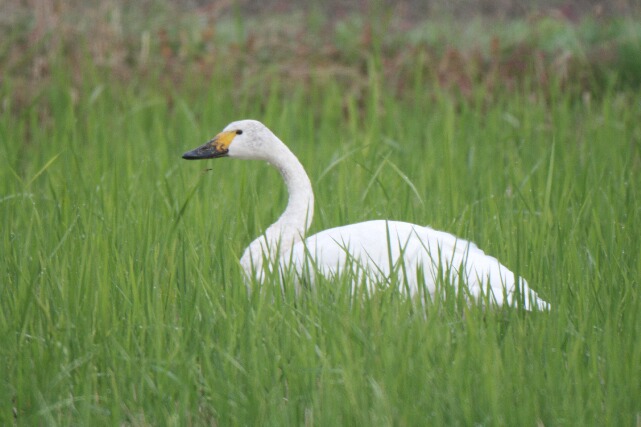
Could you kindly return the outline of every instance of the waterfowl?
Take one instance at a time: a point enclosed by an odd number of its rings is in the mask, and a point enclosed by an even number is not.
[[[381,285],[392,283],[400,287],[402,292],[415,296],[423,289],[431,296],[438,290],[444,276],[457,292],[464,291],[467,299],[499,305],[519,306],[529,310],[535,309],[543,310],[550,306],[534,292],[523,278],[518,278],[495,258],[486,254],[473,243],[450,234],[427,227],[400,221],[375,220],[337,227],[306,237],[313,218],[314,196],[310,180],[299,160],[281,140],[263,124],[254,120],[242,120],[230,123],[210,141],[184,154],[183,158],[189,160],[225,157],[265,161],[278,169],[286,185],[289,195],[287,207],[280,217],[246,248],[240,260],[246,279],[262,281],[268,271],[278,268],[299,275],[321,274],[331,280],[347,273],[352,275],[354,281],[366,285],[370,291]]]

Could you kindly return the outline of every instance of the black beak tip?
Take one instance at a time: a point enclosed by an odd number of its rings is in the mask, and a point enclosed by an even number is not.
[[[193,150],[186,152],[182,155],[182,158],[188,160],[196,160],[218,158],[227,156],[228,150],[218,150],[208,145],[207,146],[199,147]]]
[[[189,160],[193,160],[202,159],[203,157],[201,154],[200,156],[198,152],[197,154],[197,150],[190,150],[192,151],[185,152],[182,156],[183,159]]]

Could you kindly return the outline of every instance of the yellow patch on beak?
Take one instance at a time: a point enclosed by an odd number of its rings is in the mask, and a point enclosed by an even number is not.
[[[229,146],[236,135],[236,131],[225,131],[227,132],[222,132],[218,134],[212,139],[211,143],[215,148],[217,152],[224,152],[228,151]]]
[[[194,149],[183,154],[183,158],[187,160],[209,159],[214,158],[218,158],[227,156],[231,142],[237,134],[237,131],[227,131],[220,133],[206,143]]]

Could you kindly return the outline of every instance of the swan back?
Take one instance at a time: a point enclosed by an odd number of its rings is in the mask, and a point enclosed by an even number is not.
[[[448,233],[409,223],[397,221],[374,220],[326,230],[312,236],[294,245],[290,253],[282,257],[280,267],[286,271],[293,265],[296,271],[309,273],[315,271],[328,278],[336,278],[343,274],[352,274],[355,284],[364,284],[371,293],[379,284],[394,284],[411,296],[425,294],[447,293],[447,286],[455,290],[464,289],[466,299],[482,302],[486,300],[498,305],[522,305],[527,309],[546,309],[549,305],[530,290],[525,280],[517,277],[494,257],[486,254],[473,243]]]

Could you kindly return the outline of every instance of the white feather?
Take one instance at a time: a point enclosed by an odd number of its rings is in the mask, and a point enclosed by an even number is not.
[[[421,294],[423,290],[432,295],[439,291],[439,284],[445,283],[453,286],[459,293],[462,285],[467,300],[489,301],[493,304],[521,305],[527,309],[546,309],[550,306],[531,289],[523,278],[515,279],[515,275],[495,258],[486,254],[473,243],[444,232],[405,222],[381,220],[370,221],[329,229],[305,238],[312,220],[314,200],[311,184],[301,164],[292,152],[262,123],[250,119],[229,124],[223,132],[241,131],[232,141],[228,148],[228,157],[264,160],[276,167],[280,172],[290,193],[287,208],[277,221],[247,247],[241,259],[241,264],[248,279],[263,280],[268,270],[276,266],[283,271],[292,271],[299,277],[305,275],[311,281],[315,271],[332,280],[344,274],[352,274],[356,282],[365,284],[370,292],[382,284],[395,284],[412,296]]]

